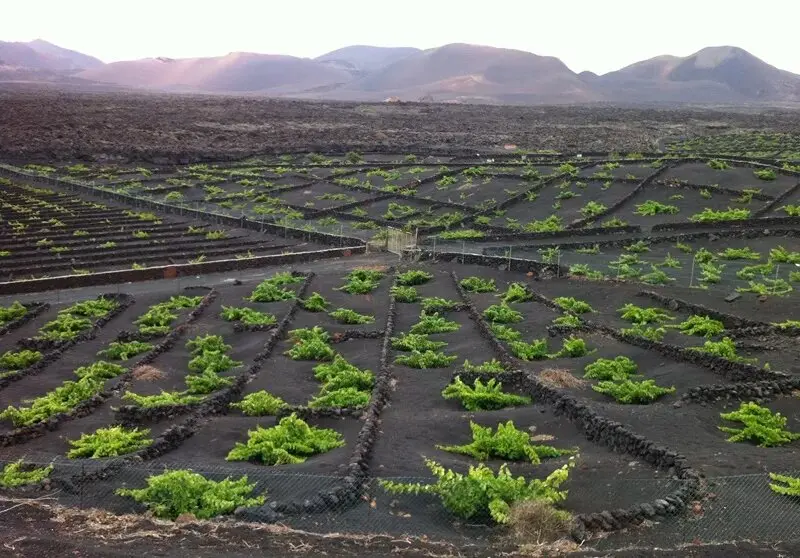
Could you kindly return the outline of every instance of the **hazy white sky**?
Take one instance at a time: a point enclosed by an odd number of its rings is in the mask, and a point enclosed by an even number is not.
[[[313,57],[346,45],[359,44],[429,48],[455,42],[461,42],[519,49],[560,58],[574,71],[590,70],[602,74],[636,61],[663,54],[688,55],[706,46],[736,45],[782,69],[800,73],[800,59],[794,40],[800,7],[794,0],[761,0],[755,3],[740,0],[671,0],[655,3],[639,0],[526,0],[482,2],[475,0],[260,0],[3,0],[0,9],[0,41],[26,41],[39,38],[98,57],[106,62],[160,56],[174,57],[214,56],[241,51]]]

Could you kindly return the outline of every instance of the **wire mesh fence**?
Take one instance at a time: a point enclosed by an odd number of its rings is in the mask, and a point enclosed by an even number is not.
[[[53,467],[45,481],[12,489],[2,485],[9,477],[0,475],[0,494],[19,498],[47,498],[63,505],[84,509],[101,508],[116,513],[142,513],[146,509],[129,497],[118,494],[120,488],[145,488],[149,478],[169,470],[189,470],[213,481],[246,477],[254,496],[263,496],[263,504],[231,510],[237,518],[250,521],[277,522],[298,529],[322,533],[337,532],[420,536],[479,544],[495,540],[503,531],[486,516],[460,517],[443,507],[443,501],[435,494],[393,494],[383,488],[381,480],[403,483],[432,483],[432,477],[392,477],[368,479],[351,490],[346,489],[348,477],[294,473],[248,463],[219,466],[207,466],[177,462],[132,462],[120,459],[76,460],[59,457],[52,460],[26,460],[24,469]],[[770,489],[770,476],[765,473],[705,479],[703,492],[680,513],[672,516],[655,516],[640,528],[621,531],[591,542],[593,547],[606,548],[640,544],[669,547],[690,544],[750,540],[764,543],[800,540],[800,498],[781,495]],[[599,482],[583,482],[577,473],[565,486],[569,491],[564,507],[575,514],[586,514],[647,504],[657,510],[660,501],[674,493],[684,481],[669,477],[630,478],[610,477]],[[3,470],[14,461],[0,461]],[[795,477],[800,471],[786,473]]]

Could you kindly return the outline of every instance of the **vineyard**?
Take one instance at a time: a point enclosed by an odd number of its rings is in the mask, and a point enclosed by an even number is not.
[[[15,497],[52,497],[64,505],[175,519],[225,519],[285,525],[305,531],[423,536],[484,548],[541,520],[537,544],[562,538],[599,549],[745,539],[772,542],[797,539],[800,360],[797,287],[800,283],[800,171],[791,158],[753,159],[733,155],[719,139],[698,157],[689,142],[670,144],[668,152],[569,156],[518,152],[487,157],[363,154],[268,156],[232,163],[161,166],[70,164],[3,166],[0,173],[0,442],[0,492]],[[384,252],[402,232],[399,255]]]

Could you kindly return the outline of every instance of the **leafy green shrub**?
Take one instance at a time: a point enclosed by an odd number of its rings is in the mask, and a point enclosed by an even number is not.
[[[89,319],[77,317],[70,314],[59,314],[57,318],[43,325],[36,337],[38,339],[56,342],[72,340],[80,334],[92,327],[92,323]]]
[[[663,262],[657,265],[661,267],[680,269],[682,266],[679,260],[671,256],[668,252],[665,257]]]
[[[438,297],[422,298],[421,304],[423,312],[427,314],[442,311],[446,311],[455,309],[459,306],[459,302]]]
[[[93,434],[82,434],[78,440],[69,440],[71,447],[66,456],[70,458],[96,458],[114,457],[131,453],[150,445],[153,441],[147,437],[151,431],[147,429],[141,430],[137,428],[127,429],[121,426],[114,426],[110,427],[97,429]]]
[[[24,349],[16,352],[7,351],[0,356],[0,370],[15,371],[22,370],[39,361],[42,357],[42,352]]]
[[[408,286],[394,286],[390,288],[390,293],[398,302],[405,303],[412,303],[417,302],[420,298],[418,291],[414,287]]]
[[[595,350],[590,350],[587,345],[584,339],[574,337],[573,335],[568,338],[563,340],[562,348],[556,353],[548,355],[548,358],[578,358],[595,352]]]
[[[730,168],[730,166],[727,162],[720,160],[712,159],[707,162],[707,166],[715,170],[725,170]]]
[[[482,238],[486,235],[481,231],[470,229],[458,229],[460,230],[446,231],[442,232],[437,235],[439,238],[447,240],[466,239],[473,239]]]
[[[583,323],[579,317],[573,314],[568,314],[568,313],[554,319],[552,323],[556,326],[575,328],[581,327]]]
[[[729,208],[726,210],[714,210],[710,208],[706,208],[700,213],[695,214],[689,217],[689,221],[696,222],[713,222],[735,220],[742,220],[750,218],[751,212],[749,209],[741,208]]]
[[[466,384],[458,377],[442,391],[442,396],[446,399],[458,399],[465,408],[470,411],[485,410],[496,410],[510,406],[525,405],[531,402],[531,398],[508,393],[502,391],[502,384],[493,379],[488,380],[485,384],[479,379],[475,380],[472,387]]]
[[[0,419],[6,419],[11,421],[15,427],[28,426],[48,419],[57,414],[70,412],[78,405],[88,400],[102,390],[104,385],[104,379],[88,375],[76,381],[67,381],[47,394],[25,402],[29,406],[17,408],[10,406],[0,413]]]
[[[690,245],[683,243],[682,243],[678,241],[675,246],[679,250],[684,253],[692,253],[692,249]]]
[[[785,280],[781,278],[774,279],[770,278],[763,278],[761,282],[750,281],[748,287],[744,287],[736,288],[737,292],[747,292],[756,294],[760,296],[786,296],[793,291],[793,287]]]
[[[563,222],[561,217],[554,214],[543,220],[529,222],[524,227],[524,232],[556,232],[564,230]]]
[[[505,366],[499,361],[493,358],[492,360],[484,362],[480,364],[474,365],[469,362],[469,360],[465,360],[462,367],[465,372],[484,373],[501,373],[505,371]]]
[[[310,426],[293,413],[289,416],[282,418],[277,425],[270,428],[264,428],[258,425],[255,430],[248,431],[248,441],[244,443],[237,443],[225,458],[229,461],[253,461],[270,465],[295,464],[304,462],[308,457],[318,454],[323,453],[344,445],[341,434],[331,429],[323,429]]]
[[[788,216],[796,216],[794,217],[800,216],[800,205],[795,205],[787,204],[787,205],[780,207],[779,210],[783,210]]]
[[[403,351],[416,351],[420,352],[431,351],[435,351],[446,346],[447,342],[430,340],[427,335],[415,334],[408,334],[402,333],[397,337],[391,337],[392,349]]]
[[[505,341],[520,341],[522,337],[522,333],[510,327],[499,323],[491,323],[490,326],[492,332],[497,339]]]
[[[666,334],[666,329],[663,327],[651,327],[641,323],[636,323],[630,328],[624,328],[619,331],[624,335],[640,337],[652,341],[661,341]]]
[[[432,279],[433,275],[428,272],[420,270],[411,270],[398,275],[396,279],[396,284],[403,286],[412,286],[424,284]]]
[[[733,435],[726,440],[730,442],[738,442],[751,441],[755,442],[761,447],[770,447],[784,445],[800,438],[800,433],[793,433],[786,430],[787,418],[753,402],[742,402],[738,410],[727,413],[720,413],[720,417],[725,420],[743,423],[743,428],[735,428],[723,426],[718,427],[721,431]]]
[[[519,312],[513,309],[504,303],[499,305],[490,305],[483,313],[484,317],[491,322],[500,324],[515,323],[519,322],[523,320],[523,315]]]
[[[258,506],[264,503],[265,495],[251,496],[256,484],[249,484],[246,475],[235,481],[228,478],[218,482],[207,479],[201,475],[188,470],[168,470],[161,474],[148,477],[146,489],[119,489],[115,492],[121,496],[132,497],[136,502],[146,505],[156,518],[174,519],[183,514],[190,514],[199,519],[209,519],[216,516],[230,514],[238,507]]]
[[[112,342],[106,349],[99,352],[96,355],[113,360],[120,360],[125,361],[136,355],[149,351],[154,347],[150,343],[135,341],[129,342]]]
[[[594,312],[594,309],[586,302],[570,297],[556,297],[552,301],[565,311],[574,313],[575,314],[581,314]]]
[[[303,301],[303,307],[306,311],[315,312],[324,312],[329,304],[329,303],[323,296],[316,292],[314,292],[310,297]]]
[[[548,358],[548,347],[546,339],[540,339],[538,340],[534,340],[530,343],[526,343],[521,341],[509,341],[509,347],[513,355],[522,360],[528,361],[537,360],[542,360]]]
[[[614,217],[605,221],[601,224],[601,227],[606,228],[614,228],[627,226],[627,222],[618,218]]]
[[[690,350],[726,359],[734,362],[751,363],[756,362],[756,359],[748,359],[738,355],[734,342],[728,337],[724,337],[721,341],[716,342],[712,341],[706,341],[702,347],[693,347],[688,349]]]
[[[313,371],[316,379],[323,383],[323,392],[327,392],[350,388],[355,388],[359,390],[371,390],[374,384],[374,374],[369,370],[362,370],[350,363],[340,355],[336,354],[332,362],[320,364],[314,367]]]
[[[26,485],[37,484],[47,479],[55,467],[52,465],[45,467],[36,467],[24,463],[22,459],[6,464],[0,475],[0,487],[7,488],[15,488]]]
[[[499,423],[494,433],[491,427],[484,427],[471,421],[472,442],[466,445],[454,446],[436,446],[441,450],[470,456],[480,461],[486,461],[493,458],[515,461],[528,461],[534,464],[539,464],[542,458],[552,458],[575,453],[575,450],[563,450],[550,446],[533,444],[529,432],[515,428],[513,421],[509,420],[505,423]]]
[[[728,248],[723,251],[718,253],[718,255],[721,259],[730,260],[759,260],[761,256],[759,253],[754,251],[748,247],[738,249],[736,248]]]
[[[774,483],[770,483],[770,488],[773,492],[784,495],[796,497],[800,495],[800,478],[770,473],[770,479],[776,482]]]
[[[648,243],[642,240],[640,240],[624,247],[624,251],[635,254],[649,252],[650,248]]]
[[[653,216],[661,214],[675,214],[679,212],[678,206],[665,204],[652,200],[648,200],[641,204],[637,204],[635,214],[645,216]]]
[[[675,319],[675,318],[663,310],[655,308],[644,308],[628,303],[618,310],[622,319],[637,324],[662,323]]]
[[[574,264],[570,266],[569,271],[570,274],[579,277],[585,277],[591,280],[601,280],[605,278],[602,272],[597,270],[593,270],[588,264]]]
[[[800,321],[796,320],[788,320],[778,323],[772,323],[772,325],[780,329],[784,330],[792,328],[800,328]]]
[[[170,406],[189,405],[193,405],[199,403],[204,399],[201,396],[188,394],[187,392],[168,392],[162,391],[160,394],[143,396],[132,392],[126,392],[122,397],[122,399],[131,401],[133,404],[142,408],[153,408]]]
[[[580,210],[581,215],[586,218],[590,218],[595,217],[605,212],[608,208],[604,204],[594,201],[590,201],[584,206]]]
[[[523,302],[531,300],[533,296],[526,286],[521,283],[515,282],[510,284],[506,292],[500,295],[503,304],[507,304],[515,302]]]
[[[340,308],[328,314],[339,323],[348,324],[366,324],[373,323],[376,319],[372,316],[360,314],[350,309]]]
[[[633,381],[629,379],[619,381],[602,381],[592,387],[593,390],[613,397],[618,403],[627,404],[646,404],[656,400],[664,395],[674,393],[676,388],[664,388],[656,385],[654,380]]]
[[[0,327],[10,322],[20,318],[27,314],[27,308],[18,301],[14,301],[12,304],[6,307],[0,307]]]
[[[277,323],[276,317],[272,314],[261,312],[250,308],[244,307],[240,308],[223,306],[220,316],[226,321],[237,321],[247,325],[272,325]]]
[[[722,272],[724,271],[725,265],[717,265],[712,262],[704,263],[699,264],[700,272],[700,277],[699,281],[702,283],[710,283],[715,284],[721,281]]]
[[[399,204],[395,202],[390,202],[387,211],[382,216],[383,219],[390,220],[394,220],[401,219],[410,215],[417,211],[412,206]]]
[[[265,303],[286,300],[290,300],[296,298],[296,294],[292,291],[280,287],[283,283],[274,283],[272,278],[260,283],[253,291],[250,296],[244,299],[253,302],[261,302]]]
[[[353,269],[345,278],[347,283],[338,289],[353,294],[366,294],[378,288],[379,282],[383,276],[383,272],[367,269]]]
[[[795,264],[800,263],[800,252],[790,252],[782,246],[779,246],[770,250],[770,261],[777,263],[784,263]]]
[[[621,381],[629,379],[629,376],[637,374],[637,366],[635,362],[628,357],[622,356],[616,356],[613,360],[601,358],[586,366],[584,377],[588,379],[592,379],[608,381]]]
[[[251,416],[274,416],[281,410],[287,406],[286,402],[280,398],[264,390],[251,393],[245,396],[241,401],[229,405],[240,410],[246,415]]]
[[[298,336],[298,332],[303,332],[304,330],[295,330],[289,333],[295,338],[296,342],[285,354],[294,360],[306,360],[329,361],[333,359],[335,355],[334,351],[328,344],[328,333],[323,331],[324,335],[313,332],[319,328],[316,326],[311,330],[305,330],[312,333],[306,336]]]
[[[442,317],[437,313],[432,314],[425,314],[420,316],[420,321],[411,327],[410,333],[419,334],[426,334],[445,333],[459,330],[461,326],[456,321],[449,321]]]
[[[710,338],[723,333],[725,328],[722,322],[711,318],[707,316],[692,315],[686,320],[680,324],[667,327],[676,328],[686,335],[701,336],[706,338]]]
[[[485,279],[473,276],[460,280],[460,286],[466,291],[476,293],[496,292],[496,289],[494,279]]]
[[[509,521],[511,507],[514,503],[531,500],[539,500],[551,505],[564,501],[568,492],[557,490],[568,478],[570,464],[557,469],[543,480],[534,479],[529,482],[522,477],[514,478],[504,463],[496,474],[484,464],[470,468],[466,475],[446,469],[434,461],[426,460],[426,464],[438,481],[434,484],[402,483],[385,480],[378,481],[387,492],[395,494],[433,494],[438,496],[446,509],[455,515],[467,519],[480,515],[488,514],[497,523],[505,523]]]
[[[187,375],[185,381],[188,388],[188,393],[194,395],[204,395],[212,393],[222,388],[230,386],[233,382],[232,378],[219,376],[219,372],[216,368],[223,368],[227,366],[226,371],[232,365],[241,364],[231,360],[226,354],[219,357],[213,358],[214,362],[210,364],[209,359],[204,359],[203,364],[209,363],[207,367],[200,368],[200,373]],[[202,357],[197,357],[191,362],[195,362]]]
[[[449,366],[458,357],[454,356],[449,356],[440,352],[435,352],[430,350],[422,352],[412,349],[411,354],[396,356],[395,363],[418,369],[444,368]]]
[[[667,274],[667,273],[653,265],[651,265],[651,270],[649,273],[643,274],[639,277],[639,280],[645,283],[653,285],[665,285],[676,280]]]
[[[340,408],[357,409],[365,407],[370,402],[371,392],[353,387],[349,387],[321,393],[313,398],[309,403],[309,408]]]
[[[761,180],[768,181],[772,181],[776,179],[777,175],[775,171],[767,168],[768,169],[758,169],[754,170],[754,175]]]

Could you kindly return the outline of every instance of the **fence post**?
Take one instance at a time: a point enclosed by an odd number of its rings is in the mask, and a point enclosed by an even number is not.
[[[465,262],[465,241],[462,240],[462,266]]]
[[[689,287],[692,288],[693,284],[693,276],[694,278],[695,263],[696,259],[693,255],[692,260],[692,264],[690,278]]]

